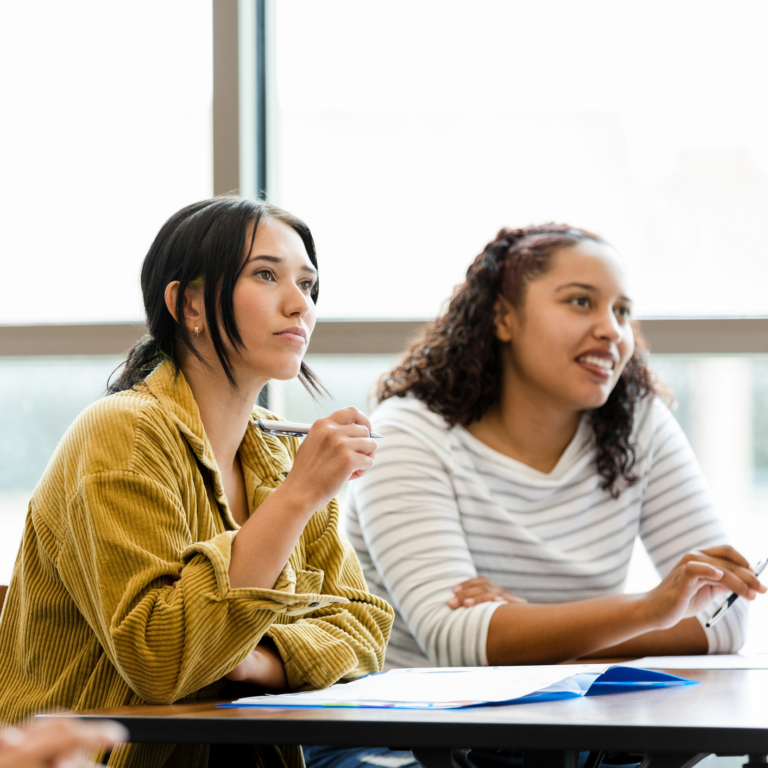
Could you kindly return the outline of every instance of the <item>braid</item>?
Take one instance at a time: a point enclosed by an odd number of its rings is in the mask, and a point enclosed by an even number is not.
[[[126,361],[122,365],[122,369],[116,381],[111,380],[120,367],[111,375],[107,385],[107,393],[111,394],[132,388],[146,378],[160,362],[164,360],[167,356],[160,347],[159,341],[150,335],[144,335],[128,354]]]

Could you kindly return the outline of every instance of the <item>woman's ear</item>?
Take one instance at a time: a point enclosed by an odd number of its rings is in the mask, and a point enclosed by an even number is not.
[[[185,291],[183,303],[184,319],[187,330],[191,333],[197,329],[201,332],[205,327],[205,320],[204,302],[202,291],[198,288],[188,286]],[[173,281],[167,285],[164,296],[167,309],[174,319],[178,322],[177,311],[178,294],[180,285],[179,281]]]
[[[504,296],[499,295],[494,306],[495,314],[494,323],[497,337],[501,342],[508,343],[512,341],[515,335],[519,322],[516,309]]]

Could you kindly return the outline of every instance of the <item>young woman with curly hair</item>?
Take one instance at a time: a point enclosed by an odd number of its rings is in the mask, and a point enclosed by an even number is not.
[[[699,468],[681,429],[658,397],[631,314],[631,300],[622,266],[614,249],[595,234],[562,224],[502,230],[473,262],[445,312],[412,343],[401,363],[382,380],[372,424],[383,436],[374,468],[349,492],[347,530],[361,557],[371,590],[390,601],[398,610],[387,654],[387,666],[455,666],[553,663],[580,657],[736,651],[743,644],[746,602],[764,590],[744,558],[728,544]],[[632,548],[639,535],[662,580],[645,594],[622,595]],[[714,629],[703,628],[713,602],[731,590],[743,597]]]

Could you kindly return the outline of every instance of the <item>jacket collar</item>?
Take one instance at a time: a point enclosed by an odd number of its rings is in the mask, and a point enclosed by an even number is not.
[[[225,496],[220,472],[209,441],[206,434],[197,403],[182,371],[176,368],[170,360],[165,360],[145,379],[145,385],[182,434],[199,462],[211,472],[216,498],[226,509],[227,516],[231,518]],[[254,411],[238,451],[244,473],[251,512],[253,508],[254,491],[263,486],[274,489],[284,480],[292,465],[292,458],[285,444],[280,438],[264,434],[253,422],[254,418],[266,417],[262,408]]]

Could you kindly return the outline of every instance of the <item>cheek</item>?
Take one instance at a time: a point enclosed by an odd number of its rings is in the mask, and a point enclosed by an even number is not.
[[[635,350],[634,334],[630,334],[629,338],[619,347],[619,354],[624,365],[629,362],[633,355]]]
[[[614,379],[614,383],[618,382],[619,379],[633,355],[635,347],[633,339],[631,342],[619,348],[620,360],[620,364],[617,369]]]
[[[513,348],[517,347],[517,358],[523,369],[539,377],[562,376],[564,364],[574,355],[573,351],[580,338],[580,334],[575,331],[573,323],[565,322],[555,315],[544,318],[540,318],[541,322],[529,322],[517,340],[517,345],[513,341]]]
[[[310,334],[312,333],[316,323],[317,315],[317,311],[316,307],[313,302],[312,302],[309,310],[304,318],[304,322],[307,327]]]
[[[236,321],[240,327],[244,323],[250,325],[269,315],[269,296],[267,292],[261,292],[253,289],[249,286],[239,290],[236,288],[233,294],[233,307]]]

